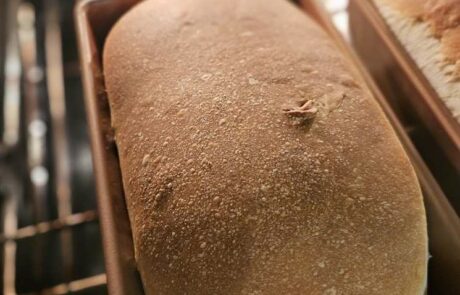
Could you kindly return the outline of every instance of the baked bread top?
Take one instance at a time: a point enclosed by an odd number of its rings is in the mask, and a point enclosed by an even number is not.
[[[111,31],[104,48],[104,72],[119,155],[126,201],[133,231],[136,259],[147,294],[422,294],[425,285],[427,256],[426,220],[421,194],[412,168],[401,146],[379,107],[367,90],[354,76],[355,70],[331,40],[313,21],[285,0],[218,1],[208,0],[148,0],[139,4],[122,17]]]

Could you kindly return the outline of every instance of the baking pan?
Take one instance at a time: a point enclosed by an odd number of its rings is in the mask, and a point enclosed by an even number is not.
[[[104,86],[101,58],[103,43],[111,27],[121,15],[138,2],[138,0],[85,0],[78,3],[75,13],[86,105],[94,161],[103,242],[108,280],[108,287],[110,294],[143,294],[142,286],[136,269],[129,220],[123,196],[123,190],[117,152],[110,124],[110,111]],[[357,66],[357,70],[385,111],[409,154],[423,188],[429,220],[430,250],[433,256],[430,263],[443,279],[443,283],[450,286],[456,284],[446,279],[452,277],[460,277],[460,222],[407,136],[401,125],[367,73],[333,26],[326,13],[318,3],[311,1],[299,1],[300,7],[311,16],[336,40],[338,45],[343,51]],[[434,289],[435,294],[442,294],[442,289]],[[432,276],[437,276],[430,272],[430,284]]]
[[[82,79],[84,89],[85,101],[92,151],[97,193],[106,271],[108,279],[108,289],[110,294],[129,294],[136,295],[143,294],[142,285],[138,274],[134,257],[132,237],[129,220],[124,200],[123,190],[117,152],[110,123],[110,112],[105,90],[101,61],[101,51],[104,40],[114,22],[127,10],[138,1],[120,0],[88,0],[79,2],[75,9],[77,36],[81,63]]]
[[[459,214],[460,212],[460,186],[457,182],[460,178],[460,125],[453,117],[421,71],[390,29],[372,1],[366,0],[351,0],[349,8],[352,40],[359,55],[364,62],[403,124],[413,130],[411,135],[422,155]]]

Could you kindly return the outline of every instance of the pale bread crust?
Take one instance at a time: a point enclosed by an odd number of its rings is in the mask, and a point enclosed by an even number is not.
[[[420,190],[412,168],[395,135],[376,103],[352,75],[352,67],[322,30],[302,13],[285,0],[218,1],[210,0],[154,0],[141,3],[129,12],[115,25],[106,42],[104,50],[104,72],[120,160],[126,200],[133,230],[136,258],[147,294],[418,294],[423,290],[427,260],[427,239],[425,213]],[[299,125],[299,118],[286,115],[284,109],[296,107],[298,102],[312,100],[317,113]]]

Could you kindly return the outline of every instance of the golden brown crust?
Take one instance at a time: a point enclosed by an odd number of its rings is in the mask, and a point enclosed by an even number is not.
[[[443,38],[443,42],[445,45],[443,48],[443,53],[448,61],[450,63],[455,65],[455,72],[456,76],[460,81],[460,26],[454,29],[451,29],[444,33]]]
[[[423,16],[425,11],[424,6],[427,1],[428,0],[407,0],[409,1],[403,0],[375,0],[373,1],[385,3],[409,17],[412,17],[418,19],[423,19]]]
[[[448,31],[451,29],[459,28],[457,27],[460,26],[460,2],[457,0],[430,0],[426,1],[424,19],[430,23],[436,36],[441,37]]]
[[[221,1],[207,0],[156,0],[143,2],[124,16],[111,31],[104,49],[104,70],[119,154],[127,205],[133,229],[136,257],[146,292],[153,294],[417,294],[423,287],[426,270],[427,249],[426,228],[422,198],[412,169],[400,145],[376,103],[351,75],[350,66],[329,38],[310,20],[284,0]]]

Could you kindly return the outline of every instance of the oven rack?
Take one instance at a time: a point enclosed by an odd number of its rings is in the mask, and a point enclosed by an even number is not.
[[[0,47],[4,48],[0,54],[0,149],[0,293],[5,295],[54,294],[106,294],[106,276],[104,271],[98,219],[95,202],[91,157],[86,136],[86,128],[73,22],[74,1],[44,0],[0,0]]]

